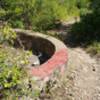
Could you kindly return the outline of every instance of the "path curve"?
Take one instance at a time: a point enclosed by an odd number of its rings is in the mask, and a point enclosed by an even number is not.
[[[100,100],[100,66],[95,59],[90,57],[90,55],[85,52],[82,48],[68,48],[69,58],[68,64],[66,68],[66,72],[65,72],[63,77],[61,78],[57,77],[59,78],[56,79],[58,83],[51,89],[51,99],[49,100]]]
[[[77,47],[72,48],[68,47],[68,52],[69,56],[68,58],[68,62],[65,73],[64,73],[63,77],[59,77],[59,76],[56,78],[57,84],[52,87],[50,93],[50,99],[48,100],[100,100],[100,59],[96,60],[96,58],[91,57],[83,48]],[[56,31],[58,34],[59,35],[65,40],[67,36],[65,36],[69,33],[67,32],[71,29],[70,28],[69,24],[65,23],[65,29],[61,28],[61,30]],[[45,99],[43,100],[47,100],[49,99]],[[73,24],[72,22],[71,24]]]

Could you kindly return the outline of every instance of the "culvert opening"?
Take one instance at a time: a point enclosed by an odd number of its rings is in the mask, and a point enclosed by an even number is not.
[[[17,48],[22,48],[27,51],[28,49],[28,51],[32,51],[33,54],[34,55],[30,57],[30,61],[32,67],[33,66],[39,65],[44,63],[50,59],[53,55],[55,51],[55,46],[52,44],[54,43],[52,43],[48,40],[37,36],[29,35],[22,33],[18,33],[17,38],[14,43],[14,47]]]

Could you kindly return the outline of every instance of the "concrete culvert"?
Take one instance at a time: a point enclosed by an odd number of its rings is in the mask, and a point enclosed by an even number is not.
[[[23,46],[24,50],[31,50],[33,52],[33,56],[31,57],[30,58],[30,71],[31,75],[33,75],[35,77],[39,78],[39,79],[51,76],[57,69],[61,72],[63,73],[65,65],[66,65],[68,58],[67,48],[64,44],[64,43],[57,39],[48,35],[45,35],[40,33],[34,32],[27,30],[15,29],[15,30],[17,33],[17,37],[18,37],[16,41],[15,42],[15,47],[17,48],[21,48],[21,46],[20,44],[24,45]],[[34,62],[33,64],[33,60],[35,60]],[[20,42],[18,41],[19,39],[20,41]]]

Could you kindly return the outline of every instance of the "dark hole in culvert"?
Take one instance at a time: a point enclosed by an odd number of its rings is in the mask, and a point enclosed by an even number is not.
[[[46,61],[50,58],[50,55],[46,54],[48,53],[37,51],[37,52],[36,54],[33,50],[33,54],[35,54],[38,58],[40,62],[40,64],[44,63]]]
[[[37,65],[45,63],[47,60],[51,58],[55,51],[55,46],[48,40],[40,37],[28,35],[23,33],[18,33],[17,39],[15,40],[14,47],[17,48],[24,48],[24,50],[32,51],[33,55],[33,57],[30,58],[31,64],[32,67],[37,66]],[[35,56],[35,61],[36,59],[35,63],[33,60]]]

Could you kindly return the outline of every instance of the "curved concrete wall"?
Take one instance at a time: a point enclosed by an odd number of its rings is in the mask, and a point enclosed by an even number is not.
[[[67,61],[68,59],[68,55],[66,45],[65,47],[64,43],[57,39],[48,35],[45,35],[40,33],[34,32],[27,30],[15,29],[15,30],[18,34],[21,37],[19,38],[24,40],[22,41],[28,40],[27,42],[28,46],[25,47],[27,48],[25,49],[30,49],[34,48],[32,49],[36,48],[36,49],[41,51],[47,53],[49,56],[48,60],[42,64],[40,66],[31,68],[30,71],[31,75],[32,75],[40,79],[43,78],[47,77],[53,74],[57,69],[62,73],[63,73],[64,69],[66,66]],[[25,44],[26,45],[26,42]]]

